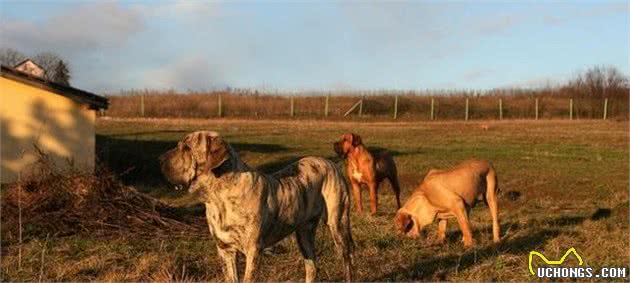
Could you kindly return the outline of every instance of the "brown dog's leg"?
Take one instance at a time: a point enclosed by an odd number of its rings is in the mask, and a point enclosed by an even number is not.
[[[397,203],[397,208],[399,209],[401,208],[400,195],[400,186],[396,175],[392,176],[387,177],[395,194],[396,199]]]
[[[456,217],[461,231],[462,231],[463,237],[464,247],[473,247],[473,239],[469,221],[468,216],[467,210],[463,200],[459,199],[452,209]]]
[[[373,181],[368,183],[370,198],[370,204],[371,214],[375,214],[377,213],[378,205],[378,200],[377,185],[375,181]]]
[[[360,184],[355,181],[356,180],[351,180],[352,191],[356,209],[358,213],[362,213],[363,212],[362,205],[362,199],[361,201],[362,195],[361,188]]]
[[[442,244],[443,243],[445,242],[446,234],[447,223],[447,219],[440,219],[438,223],[438,243]]]

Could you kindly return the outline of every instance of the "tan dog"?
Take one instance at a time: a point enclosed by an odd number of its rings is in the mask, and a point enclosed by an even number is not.
[[[351,262],[352,242],[350,222],[350,201],[348,188],[341,173],[331,161],[315,157],[306,157],[269,176],[252,169],[243,162],[233,148],[225,142],[216,132],[198,131],[188,135],[174,148],[160,156],[161,169],[165,177],[176,186],[185,186],[205,204],[207,220],[211,234],[216,242],[219,255],[225,263],[224,274],[227,282],[238,282],[237,253],[243,253],[246,258],[244,282],[255,282],[261,251],[295,232],[300,251],[303,256],[307,282],[315,282],[317,269],[316,264],[315,237],[319,220],[323,217],[330,230],[335,245],[344,262],[346,281],[352,281],[352,267]]]
[[[334,151],[341,157],[346,159],[347,163],[346,169],[347,175],[351,182],[355,205],[358,212],[362,214],[361,191],[361,185],[364,184],[368,186],[370,197],[370,206],[372,215],[377,212],[378,200],[377,194],[379,185],[384,179],[388,179],[395,194],[397,204],[397,208],[401,208],[400,197],[400,186],[398,181],[396,165],[391,155],[386,151],[372,153],[363,145],[361,137],[353,133],[345,133],[340,141],[334,143]]]
[[[417,237],[424,226],[431,224],[436,218],[439,220],[438,237],[439,242],[444,242],[448,218],[456,217],[463,235],[464,246],[469,247],[473,245],[473,240],[469,220],[470,209],[474,206],[477,200],[482,199],[488,206],[492,217],[493,235],[493,241],[498,243],[500,231],[498,216],[497,197],[498,190],[496,173],[492,165],[488,161],[474,160],[468,160],[449,170],[441,170],[431,169],[425,177],[423,181],[398,212],[395,219],[398,232],[411,237]]]

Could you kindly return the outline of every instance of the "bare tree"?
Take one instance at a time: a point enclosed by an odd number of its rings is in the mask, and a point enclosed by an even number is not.
[[[54,82],[64,85],[69,86],[70,74],[70,72],[67,65],[63,60],[59,60],[57,64],[54,69],[53,75],[51,79]]]
[[[26,56],[20,52],[14,49],[10,48],[0,48],[0,64],[6,66],[13,67],[17,64],[26,59]]]
[[[590,68],[582,74],[578,74],[576,78],[568,83],[572,92],[574,92],[579,95],[585,95],[593,97],[603,97],[623,95],[623,93],[627,91],[628,87],[628,78],[620,71],[616,68],[611,66],[595,66]]]
[[[50,52],[44,52],[38,54],[32,58],[34,62],[45,70],[45,78],[50,80],[54,77],[55,67],[57,66],[58,62],[62,60],[61,57],[54,53]]]
[[[602,94],[604,96],[614,96],[619,95],[624,92],[625,92],[624,88],[627,89],[628,79],[624,74],[614,67],[607,67],[604,71],[605,77],[604,90]]]

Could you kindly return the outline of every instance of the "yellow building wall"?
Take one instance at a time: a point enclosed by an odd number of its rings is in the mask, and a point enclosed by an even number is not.
[[[71,168],[87,172],[93,172],[95,159],[95,111],[88,109],[88,105],[78,103],[68,98],[45,90],[8,79],[0,76],[0,149],[1,153],[0,182],[7,183],[16,181],[18,177],[27,178],[33,175],[37,175],[38,148],[48,156],[54,165],[55,170],[61,171]]]

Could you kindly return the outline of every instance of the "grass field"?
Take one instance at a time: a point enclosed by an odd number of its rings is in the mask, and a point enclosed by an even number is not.
[[[528,273],[528,254],[534,249],[552,259],[558,258],[574,246],[587,265],[597,268],[604,266],[630,266],[628,181],[629,175],[628,122],[574,121],[520,121],[498,122],[375,123],[304,121],[198,120],[101,120],[97,124],[97,149],[100,161],[122,174],[121,179],[141,191],[175,206],[185,207],[186,217],[203,224],[203,208],[186,194],[171,190],[159,174],[156,156],[175,145],[177,140],[190,131],[204,129],[219,131],[239,151],[246,162],[268,173],[302,156],[317,155],[333,158],[332,143],[345,132],[359,132],[367,145],[391,150],[397,163],[404,201],[430,167],[445,168],[472,157],[490,160],[498,172],[501,193],[499,200],[502,242],[498,245],[492,244],[491,225],[488,209],[481,203],[472,211],[472,226],[477,247],[464,250],[456,223],[449,221],[448,240],[443,246],[435,244],[436,224],[429,227],[428,236],[415,240],[398,237],[394,229],[395,202],[388,184],[380,189],[380,211],[376,216],[358,215],[353,211],[352,221],[355,244],[355,281],[402,281],[417,280],[440,281],[527,281],[535,279]],[[86,234],[46,239],[31,239],[23,245],[22,267],[17,266],[17,245],[6,242],[3,251],[2,279],[7,280],[29,281],[41,278],[46,281],[159,281],[174,280],[209,281],[222,280],[221,264],[207,232],[175,233],[164,235],[137,235],[112,231],[99,236]],[[259,279],[265,281],[298,281],[303,279],[302,261],[293,239],[288,237],[271,254],[264,257]],[[326,229],[320,227],[317,241],[320,264],[319,281],[338,281],[343,279],[342,268]],[[489,130],[482,130],[481,123],[488,125]],[[575,265],[576,260],[572,258],[566,261]]]

